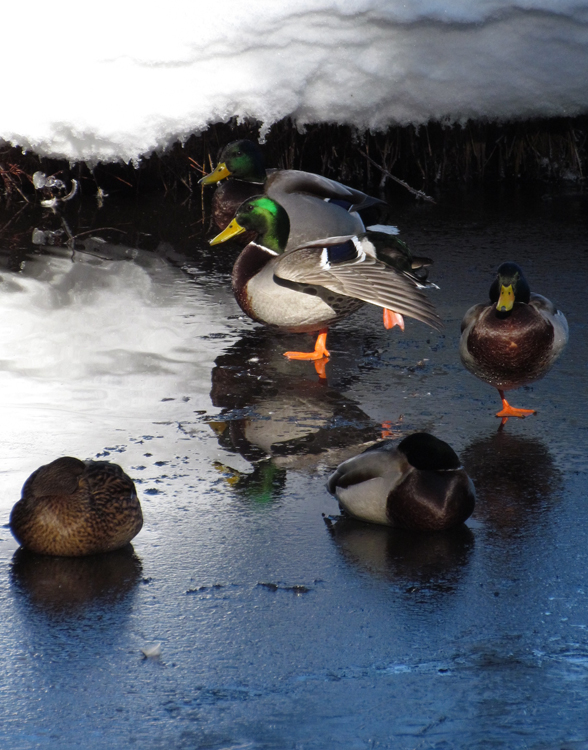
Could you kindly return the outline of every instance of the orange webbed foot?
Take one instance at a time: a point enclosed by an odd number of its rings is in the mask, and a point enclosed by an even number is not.
[[[400,327],[403,332],[405,329],[403,316],[389,309],[384,308],[383,313],[383,319],[384,325],[386,329],[390,329],[396,326]]]
[[[315,346],[315,350],[312,352],[303,352],[289,351],[284,353],[284,356],[290,359],[313,361],[320,360],[324,358],[328,358],[330,354],[326,347],[326,343],[327,331],[325,330],[319,333]]]
[[[310,352],[305,352],[289,351],[284,353],[284,356],[290,359],[302,360],[311,361],[316,361],[325,358],[329,358],[330,355],[327,351],[323,354],[317,353],[316,351]]]
[[[496,413],[496,417],[501,417],[503,420],[512,417],[524,418],[529,415],[536,414],[536,410],[513,407],[507,402],[503,392],[499,390],[499,392],[502,402],[502,410]]]

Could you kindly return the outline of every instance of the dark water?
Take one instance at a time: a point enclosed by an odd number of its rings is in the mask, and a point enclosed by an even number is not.
[[[4,748],[242,748],[547,749],[588,749],[588,702],[587,339],[586,321],[587,197],[571,189],[446,194],[437,206],[399,202],[396,221],[414,251],[435,258],[431,277],[442,289],[432,293],[446,326],[441,334],[409,320],[404,334],[384,331],[379,311],[364,309],[331,330],[326,383],[320,382],[311,364],[284,360],[283,350],[312,344],[309,336],[276,336],[242,317],[227,286],[236,248],[206,246],[197,208],[162,200],[134,206],[67,207],[66,222],[33,206],[2,218],[0,240],[0,380],[3,392],[1,428],[4,523],[26,477],[37,466],[63,454],[111,458],[137,481],[146,524],[131,548],[102,558],[44,560],[18,552],[7,527],[2,530],[0,577],[0,746]],[[330,468],[380,435],[383,422],[397,436],[424,428],[453,444],[478,487],[478,507],[466,526],[447,535],[419,536],[346,521],[324,522],[339,511],[324,487]],[[469,305],[485,299],[494,269],[507,258],[521,263],[533,287],[565,310],[570,326],[570,345],[549,376],[513,397],[515,405],[538,409],[537,416],[498,427],[498,395],[461,368],[457,351],[460,319]],[[145,659],[141,650],[160,642],[161,656]],[[79,235],[72,248],[66,230]]]

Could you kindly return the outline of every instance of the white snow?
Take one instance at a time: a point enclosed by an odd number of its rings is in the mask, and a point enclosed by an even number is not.
[[[262,121],[261,137],[270,125],[288,116],[298,123],[333,122],[374,129],[437,120],[453,123],[472,118],[500,119],[577,115],[588,110],[588,2],[584,0],[270,0],[168,0],[164,3],[84,2],[73,0],[19,4],[13,1],[2,12],[3,35],[0,53],[3,75],[0,138],[41,155],[88,161],[134,160],[235,116]]]

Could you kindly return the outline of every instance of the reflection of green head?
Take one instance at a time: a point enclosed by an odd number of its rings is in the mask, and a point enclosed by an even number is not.
[[[275,501],[283,492],[286,482],[286,471],[276,466],[273,461],[268,460],[256,463],[253,473],[242,476],[242,482],[239,483],[238,489],[244,497],[258,505],[266,505]]]
[[[269,504],[276,500],[283,492],[286,481],[286,470],[278,467],[270,460],[255,462],[252,473],[244,473],[229,468],[218,462],[215,463],[215,467],[224,474],[227,482],[237,494],[248,501],[260,506]]]

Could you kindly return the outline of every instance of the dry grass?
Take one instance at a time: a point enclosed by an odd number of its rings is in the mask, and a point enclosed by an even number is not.
[[[318,172],[359,187],[372,188],[386,180],[386,172],[425,194],[435,188],[452,183],[573,180],[582,183],[587,172],[588,117],[505,123],[469,122],[463,126],[433,123],[420,127],[394,127],[383,133],[359,133],[349,127],[325,124],[310,126],[302,134],[288,120],[271,127],[264,148],[268,166],[303,169]],[[205,133],[190,137],[184,145],[176,144],[164,154],[155,154],[145,159],[137,169],[125,164],[99,165],[92,171],[83,163],[72,167],[66,162],[39,158],[33,154],[23,155],[20,149],[7,147],[0,152],[0,199],[7,201],[23,201],[35,196],[31,178],[36,170],[58,175],[64,180],[76,178],[80,183],[82,193],[95,195],[99,186],[107,193],[161,191],[190,195],[199,193],[198,180],[202,173],[211,169],[223,144],[244,136],[256,140],[259,130],[259,123],[230,123],[211,126]]]

